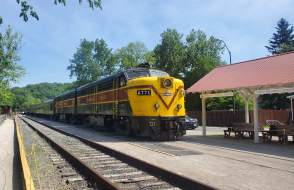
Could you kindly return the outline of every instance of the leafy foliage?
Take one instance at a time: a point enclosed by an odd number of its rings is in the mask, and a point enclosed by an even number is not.
[[[283,109],[289,109],[290,107],[290,100],[286,97],[290,95],[288,94],[271,94],[267,95],[264,95],[260,96],[259,101],[259,107],[263,109],[274,109],[278,110]]]
[[[167,72],[173,76],[178,77],[180,76],[180,73],[184,72],[184,62],[185,48],[184,44],[182,40],[183,35],[178,32],[174,29],[168,29],[162,33],[161,36],[161,43],[159,44],[154,48],[155,62],[154,66]]]
[[[114,62],[114,58],[112,54],[112,49],[108,48],[107,43],[102,39],[98,39],[94,41],[96,42],[90,41],[85,40],[87,39],[83,39],[80,44],[80,46],[77,50],[72,59],[70,60],[71,64],[68,68],[70,71],[70,77],[76,77],[77,79],[76,84],[79,86],[92,81],[97,80],[104,76],[110,75],[115,69]]]
[[[18,33],[14,33],[11,27],[9,26],[5,31],[4,33],[0,33],[0,106],[9,105],[11,105],[13,100],[13,95],[10,90],[9,86],[11,82],[16,82],[24,73],[24,69],[16,63],[20,60],[19,53],[19,52],[21,41],[21,35]]]
[[[29,17],[36,18],[34,19],[39,20],[39,17],[36,10],[34,8],[28,1],[29,0],[16,0],[16,3],[20,6],[21,10],[20,9],[20,14],[19,16],[26,22],[28,21]],[[88,2],[89,7],[92,9],[97,8],[102,9],[101,0],[87,0]],[[54,4],[61,4],[65,6],[66,4],[66,0],[54,0]],[[79,0],[80,5],[82,2],[82,0]],[[0,24],[2,20],[0,16]]]
[[[55,96],[59,95],[64,92],[73,88],[73,84],[69,83],[40,83],[38,84],[28,85],[24,87],[16,87],[12,89],[12,92],[14,96],[13,101],[13,107],[23,109],[21,108],[26,108],[34,104],[39,104],[37,103],[43,102],[49,99],[53,99]]]
[[[139,42],[131,42],[126,46],[119,49],[115,51],[116,64],[121,68],[126,68],[133,67],[139,64],[146,62],[151,61],[151,56],[148,51],[148,50],[144,44],[145,43]]]
[[[286,19],[282,18],[278,21],[276,29],[276,33],[274,33],[272,38],[269,41],[269,46],[265,46],[268,50],[268,51],[273,54],[286,53],[284,52],[294,51],[294,28]]]
[[[24,73],[24,69],[16,63],[20,60],[19,54],[19,51],[21,43],[21,35],[18,33],[14,33],[11,27],[9,26],[3,34],[0,33],[0,83],[6,84],[7,85],[11,82],[16,82]]]
[[[0,83],[0,107],[3,106],[12,105],[13,99],[13,95],[10,90],[8,86],[9,85],[7,85]]]
[[[33,7],[34,6],[32,6],[25,0],[16,0],[17,4],[19,4],[21,8],[21,11],[19,16],[26,22],[28,21],[29,16],[30,16],[36,19],[37,20],[39,20],[39,18],[36,12]]]
[[[183,72],[186,86],[190,86],[205,75],[210,71],[222,63],[221,56],[224,50],[223,43],[218,39],[212,36],[208,37],[206,35],[203,31],[197,30],[199,31],[192,30],[186,38],[185,49],[184,61],[185,65]]]

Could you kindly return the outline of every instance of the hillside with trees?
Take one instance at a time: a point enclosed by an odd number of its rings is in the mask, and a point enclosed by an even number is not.
[[[24,87],[18,87],[12,88],[11,93],[12,91],[13,97],[13,108],[18,109],[26,108],[34,104],[37,104],[53,98],[59,95],[64,92],[73,88],[73,85],[70,83],[38,83],[40,84],[36,84],[28,85]]]

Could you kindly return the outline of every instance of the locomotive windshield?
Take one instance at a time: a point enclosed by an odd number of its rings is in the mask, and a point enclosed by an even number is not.
[[[169,75],[169,74],[165,72],[160,70],[150,69],[149,72],[150,72],[150,76],[159,77],[168,77]]]
[[[144,70],[142,69],[138,70],[140,69],[135,69],[133,70],[129,70],[126,72],[128,80],[135,78],[144,77],[149,77],[147,76],[156,77],[165,77],[169,76],[169,74],[163,71],[152,69],[144,69]]]
[[[145,70],[139,70],[135,69],[137,70],[133,69],[135,70],[129,70],[126,72],[127,76],[127,77],[129,80],[135,78],[141,77],[145,77],[149,76],[149,71],[144,69]]]

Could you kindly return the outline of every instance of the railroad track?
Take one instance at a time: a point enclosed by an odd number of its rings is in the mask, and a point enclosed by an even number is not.
[[[72,167],[71,163],[69,162],[57,151],[47,142],[42,139],[43,138],[37,135],[39,134],[37,134],[32,138],[34,138],[34,142],[42,149],[54,166],[55,169],[62,182],[63,182],[66,188],[72,190],[81,190],[79,189],[87,190],[93,190],[91,182],[88,182],[86,178],[79,174],[79,171]],[[22,120],[18,120],[15,122],[17,122],[19,126],[25,127],[26,133],[34,133],[33,129],[32,129]],[[49,189],[54,189],[59,187],[58,184],[50,184],[50,187],[46,187]],[[34,184],[36,189],[42,188],[39,180],[38,179],[36,184]]]
[[[80,137],[65,132],[61,130],[47,125],[41,124],[28,118],[19,117],[41,136],[47,140],[56,150],[62,154],[66,161],[70,163],[83,176],[89,181],[91,187],[95,189],[125,189],[129,190],[138,189],[148,190],[159,189],[165,189],[169,190],[174,189],[215,189],[209,186],[166,170],[154,165],[148,163],[104,146]],[[79,180],[84,180],[80,178],[76,178]],[[61,159],[58,157],[57,161]]]

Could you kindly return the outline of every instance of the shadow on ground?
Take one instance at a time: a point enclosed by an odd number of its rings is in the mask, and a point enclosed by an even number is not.
[[[197,135],[189,135],[191,136],[186,136],[181,140],[187,143],[194,143],[211,146],[227,149],[238,151],[246,151],[254,153],[258,153],[265,154],[273,156],[280,156],[289,158],[294,159],[294,144],[291,140],[288,144],[282,144],[278,142],[265,142],[257,143],[259,144],[254,143],[252,139],[242,139],[228,138],[224,138],[223,135],[211,135],[204,137]]]

